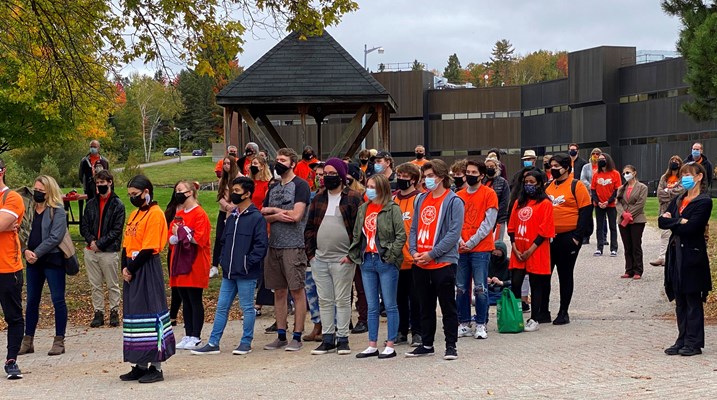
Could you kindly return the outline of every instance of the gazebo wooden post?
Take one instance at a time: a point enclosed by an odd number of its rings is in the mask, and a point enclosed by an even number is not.
[[[385,105],[378,106],[383,110],[382,114],[383,118],[383,122],[380,127],[381,131],[382,140],[385,151],[391,151],[390,130],[390,113]]]

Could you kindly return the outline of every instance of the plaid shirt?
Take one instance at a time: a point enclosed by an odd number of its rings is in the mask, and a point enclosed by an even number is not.
[[[305,230],[305,247],[308,260],[314,257],[317,247],[317,234],[326,212],[328,205],[328,196],[325,189],[315,196],[309,207],[309,212],[307,224]],[[357,192],[345,187],[341,193],[341,197],[339,207],[350,241],[353,241],[353,234],[354,224],[359,206],[363,203],[363,197]]]

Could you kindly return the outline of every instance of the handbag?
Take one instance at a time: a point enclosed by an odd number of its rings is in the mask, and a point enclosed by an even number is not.
[[[521,333],[524,329],[524,324],[521,300],[515,297],[511,289],[507,288],[504,288],[500,297],[497,302],[497,325],[499,333]]]
[[[79,274],[79,262],[76,253],[76,249],[69,232],[67,229],[63,238],[58,247],[63,254],[63,259],[62,264],[64,268],[67,275],[73,276]],[[51,220],[55,219],[54,218],[54,209],[50,207],[51,216]]]

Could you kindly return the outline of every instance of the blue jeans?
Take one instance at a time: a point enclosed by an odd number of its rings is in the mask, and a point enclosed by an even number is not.
[[[305,290],[307,301],[312,323],[316,324],[321,323],[319,300],[316,284],[311,270],[307,270],[305,280]]]
[[[363,264],[361,266],[361,273],[368,306],[368,330],[369,342],[378,342],[379,312],[379,292],[383,300],[387,317],[387,337],[388,341],[395,341],[398,333],[399,317],[397,302],[397,294],[399,270],[396,266],[384,263],[378,254],[374,253],[365,253]]]
[[[254,293],[257,283],[257,279],[228,279],[222,278],[213,328],[208,342],[213,345],[218,346],[227,323],[229,310],[237,294],[239,298],[239,304],[242,310],[244,318],[243,323],[243,335],[240,343],[251,346],[253,339],[256,311],[254,307]]]
[[[65,300],[66,277],[66,273],[64,268],[60,266],[40,265],[35,265],[29,264],[26,269],[27,292],[26,317],[26,322],[25,335],[34,336],[39,318],[39,307],[45,280],[47,280],[54,309],[56,336],[65,336],[68,317],[68,312]]]
[[[468,290],[473,279],[473,293],[475,297],[475,301],[476,323],[480,325],[488,324],[488,304],[487,285],[488,271],[491,252],[472,252],[460,254],[459,258],[457,275],[456,280],[456,301],[460,323],[467,323],[471,321],[471,294]]]

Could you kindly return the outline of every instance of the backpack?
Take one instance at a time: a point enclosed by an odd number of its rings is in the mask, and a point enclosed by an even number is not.
[[[31,231],[34,214],[32,211],[32,192],[28,187],[24,187],[16,191],[22,198],[25,210],[22,221],[20,221],[20,225],[18,231],[19,239],[21,244],[26,245]],[[10,192],[10,188],[4,192],[2,199],[2,204],[4,207],[7,197]]]
[[[590,217],[583,236],[588,238],[592,235],[594,228],[594,224],[592,216],[593,214],[593,206],[591,201],[590,206],[590,211],[591,219]],[[576,188],[579,181],[578,179],[574,179],[571,183],[571,192],[575,200],[576,204],[577,204],[576,192]]]

